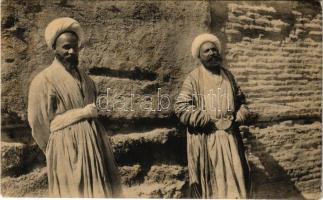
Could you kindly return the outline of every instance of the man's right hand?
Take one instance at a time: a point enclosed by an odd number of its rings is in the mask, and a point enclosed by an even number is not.
[[[83,109],[84,115],[88,118],[94,118],[98,117],[98,111],[95,104],[93,103],[91,104],[86,105]]]

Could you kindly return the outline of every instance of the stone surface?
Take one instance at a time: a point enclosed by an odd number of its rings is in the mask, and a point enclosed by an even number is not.
[[[250,152],[258,157],[264,167],[263,172],[267,174],[261,178],[263,179],[255,179],[257,182],[257,186],[261,186],[263,184],[278,184],[275,182],[282,182],[289,183],[284,185],[293,185],[294,182],[294,191],[306,193],[313,193],[319,191],[321,186],[321,135],[321,123],[317,122],[302,125],[291,122],[285,122],[263,128],[255,127],[250,128],[250,131],[255,138],[250,139]],[[296,132],[298,136],[294,136]]]
[[[177,163],[181,164],[185,163],[186,158],[185,153],[185,137],[179,133],[176,129],[155,129],[151,131],[147,132],[126,134],[121,134],[111,137],[112,148],[113,147],[117,162],[121,165],[125,165],[139,163],[143,165],[149,165],[155,162],[166,162]]]
[[[188,187],[187,180],[188,182],[187,172],[187,168],[177,165],[167,165],[163,164],[161,165],[153,165],[148,172],[145,177],[144,182],[133,187],[125,187],[124,189],[127,197],[156,198],[183,198],[188,197]]]
[[[123,166],[119,168],[121,177],[122,178],[122,182],[123,184],[128,186],[131,187],[131,186],[136,184],[141,180],[142,172],[143,171],[141,166],[139,165],[134,165],[130,166]]]
[[[2,175],[6,175],[7,174],[11,172],[9,171],[15,171],[21,169],[21,168],[23,165],[23,161],[22,157],[23,151],[23,145],[19,143],[12,144],[8,145],[2,143],[1,148],[1,169]]]
[[[175,166],[177,165],[170,166],[162,164],[163,165],[155,165],[151,167],[145,178],[148,183],[152,183],[155,182],[160,183],[169,182],[173,180],[174,179],[185,180],[187,171],[187,169],[186,169],[181,166]]]
[[[19,176],[27,173],[34,169],[36,167],[44,165],[45,159],[45,157],[41,151],[36,144],[30,145],[28,145],[20,143],[11,143],[1,142],[1,177],[8,176]]]
[[[130,198],[138,197],[145,198],[180,198],[187,197],[188,190],[187,185],[186,169],[177,165],[155,165],[151,167],[148,173],[144,175],[139,165],[132,166],[123,166],[119,168],[122,176],[123,188],[125,197]],[[17,177],[19,178],[6,177],[1,179],[2,195],[6,197],[48,197],[48,185],[46,167],[42,168],[38,168],[27,174]],[[166,173],[167,175],[162,178],[160,173]],[[142,180],[140,177],[144,177],[144,182],[137,182]]]
[[[47,178],[46,167],[42,168],[37,168],[28,174],[20,176],[17,178],[10,177],[6,177],[1,179],[1,193],[3,197],[48,197],[48,183]]]

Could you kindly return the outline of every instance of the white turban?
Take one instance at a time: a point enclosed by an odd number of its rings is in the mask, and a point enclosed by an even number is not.
[[[84,39],[84,34],[82,29],[80,25],[77,21],[73,19],[68,17],[63,17],[65,18],[58,18],[49,23],[45,31],[45,39],[48,46],[51,50],[53,48],[53,44],[54,44],[59,35],[65,32],[72,32],[76,34],[78,36],[79,40],[79,46],[81,45]]]
[[[215,35],[207,33],[206,33],[198,35],[198,36],[193,40],[191,49],[192,51],[192,55],[194,58],[198,58],[199,57],[199,53],[201,45],[206,42],[211,42],[215,44],[220,54],[221,54],[221,44],[219,40]]]

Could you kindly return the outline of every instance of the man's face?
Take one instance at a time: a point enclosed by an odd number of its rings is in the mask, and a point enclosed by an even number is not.
[[[61,34],[56,40],[56,42],[54,48],[55,54],[57,58],[64,66],[71,67],[77,67],[78,63],[78,57],[79,49],[78,42],[78,38],[75,34],[70,32],[68,32]]]
[[[202,44],[200,48],[199,55],[200,60],[205,67],[210,70],[215,69],[216,69],[220,66],[222,62],[222,58],[215,44],[211,42],[206,42]]]

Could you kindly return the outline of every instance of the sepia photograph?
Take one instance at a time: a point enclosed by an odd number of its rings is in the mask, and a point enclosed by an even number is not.
[[[1,0],[1,178],[0,197],[59,198],[226,199],[295,199],[314,200],[322,198],[322,10],[323,2],[319,0],[233,0],[11,0]]]

